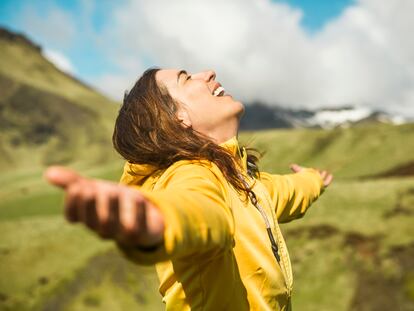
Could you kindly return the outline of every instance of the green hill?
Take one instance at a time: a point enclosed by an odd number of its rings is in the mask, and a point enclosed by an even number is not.
[[[12,33],[4,29],[0,29],[0,91],[2,95],[0,99],[0,169],[4,171],[20,169],[20,170],[57,163],[69,163],[80,159],[87,162],[101,162],[114,157],[110,140],[114,120],[118,108],[117,104],[109,100],[92,89],[74,78],[62,72],[42,56],[40,48],[23,36]]]
[[[241,140],[254,147],[265,152],[261,165],[262,169],[274,172],[287,173],[289,163],[296,162],[305,166],[326,168],[333,172],[336,178],[346,179],[360,177],[373,177],[387,172],[392,176],[394,170],[405,167],[407,171],[414,166],[414,123],[396,126],[388,124],[376,123],[368,123],[363,125],[347,128],[337,128],[329,130],[317,129],[275,130],[256,132],[246,132],[241,135]],[[394,173],[398,175],[404,175],[402,171]]]

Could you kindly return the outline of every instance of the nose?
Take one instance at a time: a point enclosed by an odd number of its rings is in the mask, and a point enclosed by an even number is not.
[[[194,74],[193,74],[190,76],[194,79],[202,79],[206,81],[207,82],[213,81],[216,77],[216,73],[212,70],[208,70],[206,71],[201,72]]]
[[[216,78],[216,74],[213,70],[209,70],[205,72],[205,75],[206,79],[208,82],[214,80]]]

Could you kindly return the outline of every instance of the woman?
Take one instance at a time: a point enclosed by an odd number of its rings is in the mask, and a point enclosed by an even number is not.
[[[66,189],[66,216],[69,221],[83,223],[102,237],[115,240],[126,256],[138,264],[156,264],[160,285],[159,289],[168,310],[289,310],[293,282],[289,256],[278,223],[290,221],[303,216],[310,205],[332,181],[332,175],[327,172],[293,165],[294,175],[274,175],[258,171],[257,158],[252,151],[239,147],[237,137],[239,120],[245,108],[215,81],[215,74],[212,70],[190,75],[184,71],[151,69],[145,72],[125,98],[116,122],[113,138],[115,149],[127,160],[120,185],[104,181],[86,179],[66,169],[54,167],[45,172],[49,181]]]

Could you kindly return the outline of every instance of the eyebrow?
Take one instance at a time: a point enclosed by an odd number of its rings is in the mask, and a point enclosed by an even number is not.
[[[177,82],[178,84],[181,75],[183,74],[188,75],[186,71],[184,70],[180,70],[177,76]]]

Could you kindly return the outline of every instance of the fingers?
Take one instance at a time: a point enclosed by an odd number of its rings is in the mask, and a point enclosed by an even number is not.
[[[118,231],[118,240],[125,244],[135,245],[139,243],[140,236],[143,231],[145,231],[146,223],[146,206],[145,201],[142,196],[133,191],[125,191],[120,194],[119,200],[119,219],[120,227]]]
[[[103,238],[116,240],[122,244],[129,246],[158,244],[163,239],[164,225],[163,217],[158,209],[143,196],[138,190],[125,186],[110,182],[84,178],[72,171],[64,168],[54,167],[46,171],[45,176],[51,183],[62,187],[66,191],[65,202],[65,216],[69,222],[80,222]],[[147,216],[147,208],[149,212]]]
[[[319,171],[321,177],[323,181],[323,183],[325,187],[329,186],[333,179],[333,175],[327,171],[325,170],[321,171]]]
[[[119,226],[119,205],[118,198],[116,190],[112,187],[104,184],[100,188],[97,194],[97,211],[99,223],[97,232],[102,238],[107,239],[113,238],[116,236]]]
[[[113,184],[102,181],[90,180],[83,179],[70,185],[67,191],[65,203],[65,215],[69,222],[81,222],[89,228],[105,239],[115,238],[120,227],[119,222],[119,203],[118,192],[124,188],[116,184]]]
[[[104,181],[83,179],[79,179],[78,181],[73,183],[66,189],[65,210],[65,215],[68,221],[73,222],[81,222],[100,236],[105,239],[114,239],[125,245],[129,245],[146,244],[154,240],[146,234],[142,234],[146,228],[146,214],[147,202],[140,192],[132,188]]]
[[[75,222],[79,221],[78,212],[79,201],[81,200],[81,191],[82,189],[80,183],[76,183],[74,184],[73,184],[67,189],[65,199],[65,204],[64,208],[65,214],[66,219],[70,222]]]
[[[316,169],[319,173],[323,181],[324,186],[326,187],[330,185],[333,179],[333,175],[327,171],[326,170],[322,170]],[[301,172],[299,171],[303,170],[303,167],[298,165],[299,164],[291,164],[290,167],[291,170],[296,173]]]
[[[327,187],[330,185],[333,179],[333,175],[329,173],[328,173],[324,179],[323,177],[324,181],[324,186]]]
[[[95,189],[92,185],[83,189],[83,194],[82,198],[79,202],[78,211],[78,216],[81,222],[85,224],[89,229],[96,231],[99,227],[98,217],[96,207],[96,200]]]
[[[83,177],[81,177],[81,176],[74,171],[63,167],[55,166],[51,166],[45,171],[44,176],[48,182],[54,185],[62,188],[66,188],[71,184],[76,182]]]
[[[302,167],[297,164],[292,164],[289,166],[292,171],[296,173],[301,171],[303,168],[304,167]]]

